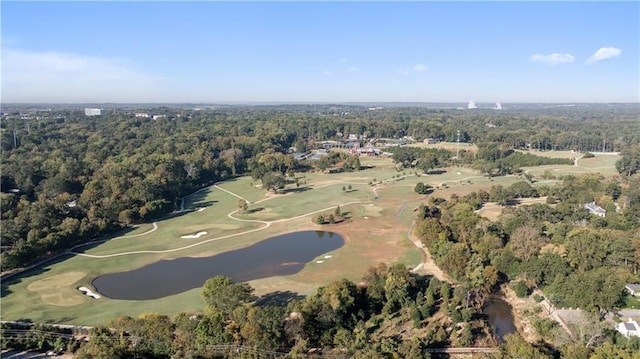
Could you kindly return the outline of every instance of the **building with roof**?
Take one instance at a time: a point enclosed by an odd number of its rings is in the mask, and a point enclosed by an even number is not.
[[[634,336],[639,337],[640,337],[640,326],[637,321],[636,321],[631,318],[629,318],[627,322],[621,322],[617,324],[616,330],[626,337]]]
[[[590,203],[584,204],[584,208],[592,214],[601,217],[605,217],[606,213],[605,209],[599,206],[594,202]]]
[[[627,284],[625,285],[625,289],[627,292],[633,296],[640,297],[640,284],[636,283],[634,284]]]

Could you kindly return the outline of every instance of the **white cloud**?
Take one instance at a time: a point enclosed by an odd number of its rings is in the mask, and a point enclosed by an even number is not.
[[[356,72],[360,70],[358,67],[354,66],[351,66],[345,70],[345,72],[350,73]]]
[[[343,58],[339,61],[342,63],[347,63],[350,61],[348,59],[344,58]]]
[[[426,66],[422,64],[418,64],[411,66],[407,66],[397,70],[397,74],[404,76],[408,76],[412,73],[422,72],[426,70]]]
[[[599,49],[586,61],[590,63],[621,56],[620,55],[622,51],[619,49],[614,47],[603,47]]]
[[[332,72],[328,70],[324,70],[326,71],[323,71],[323,75],[331,75],[332,73]]]
[[[426,68],[426,66],[422,64],[417,64],[413,66],[413,70],[416,72],[421,72],[425,70]]]
[[[535,54],[531,56],[531,61],[540,62],[551,65],[555,65],[565,63],[571,63],[575,61],[575,57],[570,54],[553,53],[547,55],[539,54]]]
[[[161,79],[138,69],[129,61],[125,59],[108,58],[57,52],[39,52],[4,48],[2,56],[2,102],[126,102],[149,101],[158,98]]]

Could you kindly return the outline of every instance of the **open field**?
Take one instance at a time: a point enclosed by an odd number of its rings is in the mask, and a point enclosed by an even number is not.
[[[557,177],[565,175],[579,175],[591,173],[599,173],[606,176],[617,174],[615,164],[622,156],[615,154],[597,154],[592,158],[579,158],[577,161],[577,165],[554,165],[531,167],[523,167],[524,171],[537,177],[541,177],[545,174]],[[555,152],[546,151],[539,153],[541,156],[553,157]],[[573,156],[567,158],[577,158],[581,155],[574,153]],[[561,154],[570,154],[570,152],[562,151]]]
[[[579,157],[584,154],[578,152],[572,151],[542,151],[534,149],[525,151],[519,149],[518,152],[525,153],[529,153],[533,155],[544,157],[555,158],[563,158],[574,159]]]
[[[135,301],[90,298],[76,288],[83,286],[93,290],[91,281],[100,275],[131,270],[164,259],[172,259],[187,256],[202,257],[244,247],[280,234],[303,230],[326,230],[341,234],[345,239],[345,246],[329,253],[331,258],[322,257],[323,263],[310,262],[297,274],[250,281],[258,295],[279,291],[289,291],[305,294],[315,291],[317,287],[343,277],[358,282],[370,267],[382,262],[390,264],[399,262],[414,267],[421,263],[424,253],[408,238],[415,210],[426,198],[412,191],[418,181],[438,187],[434,195],[448,197],[454,193],[460,195],[479,189],[489,190],[495,184],[509,185],[519,180],[515,175],[490,179],[471,169],[459,167],[442,169],[441,173],[418,176],[411,170],[397,172],[390,158],[361,158],[362,165],[369,168],[358,172],[330,174],[308,173],[304,175],[305,184],[298,189],[291,187],[283,194],[266,193],[248,177],[222,182],[197,192],[185,199],[184,211],[152,224],[145,224],[104,242],[91,244],[74,250],[75,254],[65,256],[2,283],[2,320],[30,319],[39,322],[68,323],[82,325],[100,325],[120,315],[136,316],[146,312],[173,315],[183,311],[201,311],[204,305],[198,288],[160,299]],[[320,213],[331,213],[337,205],[351,216],[347,222],[319,227],[312,219]],[[237,204],[238,196],[250,202],[247,213],[238,213]],[[199,238],[179,238],[200,233]],[[350,184],[353,189],[343,191]]]
[[[459,149],[472,152],[472,153],[476,153],[478,149],[477,145],[468,143],[462,143],[458,144],[457,142],[443,142],[432,144],[428,144],[420,142],[412,144],[406,146],[411,147],[425,148],[440,149],[445,149],[455,151],[459,144]]]
[[[479,215],[488,219],[492,221],[496,221],[500,216],[504,210],[505,206],[501,206],[494,202],[490,202],[484,204],[482,208],[475,212],[479,214]],[[517,208],[517,207],[534,204],[542,204],[546,203],[547,197],[531,198],[527,198],[519,199],[517,204],[513,206]]]

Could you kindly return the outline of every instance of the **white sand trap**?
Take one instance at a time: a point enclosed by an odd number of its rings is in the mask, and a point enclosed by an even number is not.
[[[323,260],[319,260],[315,262],[319,264],[324,263],[324,261]]]
[[[206,208],[198,208],[197,211],[200,212],[204,211]]]
[[[95,293],[89,289],[85,287],[79,287],[78,290],[82,292],[86,295],[93,298],[98,299],[102,297],[99,294]]]
[[[332,255],[325,255],[324,257],[325,259],[332,258]]]
[[[203,231],[201,231],[195,234],[189,235],[184,235],[179,238],[186,239],[196,239],[202,236],[207,234],[209,232]]]
[[[461,175],[461,172],[457,172],[457,175]]]

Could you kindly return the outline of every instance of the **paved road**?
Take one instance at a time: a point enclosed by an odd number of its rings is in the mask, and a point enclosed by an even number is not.
[[[5,350],[4,349],[0,355],[2,359],[15,359],[38,358],[43,358],[47,357],[45,353],[41,353],[25,351]]]

